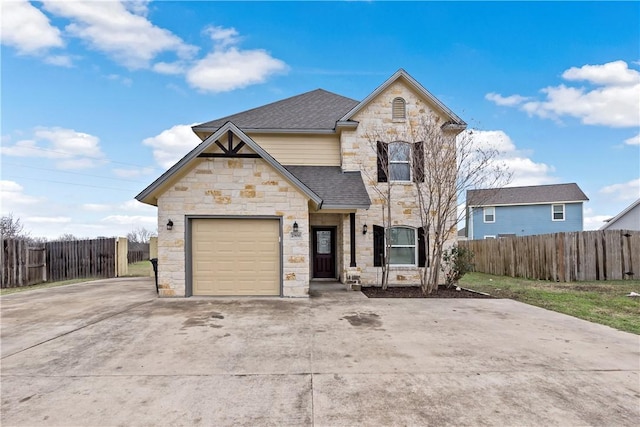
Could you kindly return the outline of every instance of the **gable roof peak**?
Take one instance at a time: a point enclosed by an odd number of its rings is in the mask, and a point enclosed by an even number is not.
[[[350,121],[354,115],[362,109],[381,93],[385,91],[390,86],[399,79],[402,78],[406,81],[408,85],[425,98],[437,109],[446,116],[447,120],[450,124],[455,125],[463,129],[466,127],[466,123],[425,88],[406,71],[400,67],[395,73],[384,82],[363,100],[355,106],[342,117],[340,121]]]

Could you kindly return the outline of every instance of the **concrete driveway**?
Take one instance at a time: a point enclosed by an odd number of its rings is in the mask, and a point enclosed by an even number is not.
[[[332,284],[316,284],[310,300],[269,298],[157,299],[152,279],[104,280],[1,297],[1,426],[210,425],[376,426],[381,425],[637,425],[640,415],[640,337],[509,300],[398,300],[370,299]]]

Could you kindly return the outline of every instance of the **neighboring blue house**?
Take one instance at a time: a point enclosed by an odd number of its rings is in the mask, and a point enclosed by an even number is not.
[[[467,218],[466,222],[467,236],[469,240],[480,239],[532,235],[583,230],[583,202],[589,200],[576,183],[563,184],[472,190],[467,191],[467,201],[466,206]]]

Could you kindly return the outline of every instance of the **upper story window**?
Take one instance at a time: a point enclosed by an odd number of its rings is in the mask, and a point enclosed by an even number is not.
[[[389,173],[391,181],[411,181],[411,152],[409,143],[400,142],[396,142],[389,144]]]
[[[422,142],[413,143],[399,142],[386,143],[379,141],[377,144],[377,182],[411,182],[412,180],[416,182],[424,182],[424,148]]]
[[[400,97],[396,97],[392,102],[392,119],[405,119],[406,117],[406,103],[404,99]]]
[[[487,207],[483,208],[483,214],[484,222],[487,223],[494,223],[495,221],[495,207]]]
[[[565,219],[565,205],[563,204],[553,204],[552,207],[552,220],[555,221],[564,221]]]
[[[416,229],[405,227],[393,227],[389,230],[390,246],[390,259],[389,263],[392,265],[416,265],[416,257],[417,253],[416,248]]]

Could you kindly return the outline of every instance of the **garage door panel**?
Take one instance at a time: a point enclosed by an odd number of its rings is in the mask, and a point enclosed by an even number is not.
[[[192,282],[194,295],[280,295],[280,264],[279,221],[268,219],[194,219],[192,223]]]

